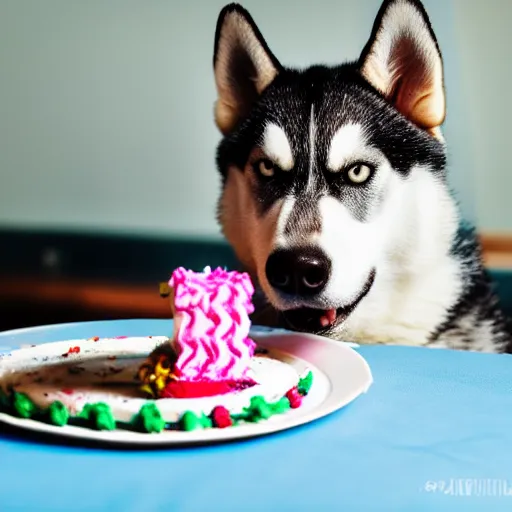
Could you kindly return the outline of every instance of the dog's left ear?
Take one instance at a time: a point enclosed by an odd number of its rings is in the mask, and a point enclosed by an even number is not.
[[[445,98],[442,56],[427,14],[419,0],[386,0],[380,10],[374,25],[371,37],[362,53],[359,63],[362,75],[393,104],[399,112],[421,128],[440,137],[440,127],[445,118]]]
[[[218,97],[215,108],[215,116],[216,124],[225,136],[229,133],[247,116],[258,97],[274,79],[282,67],[270,50],[249,13],[244,8],[237,4],[230,4],[221,11],[218,19],[215,37],[214,62],[214,71]]]

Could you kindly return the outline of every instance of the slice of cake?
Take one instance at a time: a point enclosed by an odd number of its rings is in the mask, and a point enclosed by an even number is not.
[[[253,286],[248,274],[208,268],[199,274],[179,267],[172,275],[163,294],[170,296],[174,320],[173,337],[157,336],[103,338],[98,336],[87,339],[50,343],[17,350],[9,354],[0,354],[0,421],[9,421],[9,416],[48,423],[53,426],[107,430],[126,429],[132,431],[171,434],[179,430],[187,431],[200,429],[223,428],[262,421],[300,407],[312,384],[313,373],[302,360],[293,358],[263,343],[259,351],[249,336]],[[147,396],[141,397],[137,388],[141,388]]]
[[[249,338],[250,320],[249,316],[254,310],[252,299],[254,288],[248,274],[218,268],[212,271],[208,266],[203,272],[198,273],[182,268],[175,269],[169,282],[170,293],[174,322],[174,333],[170,343],[160,347],[142,367],[139,376],[143,383],[143,389],[153,397],[164,398],[185,398],[211,396],[245,388],[256,384],[249,370],[250,363],[254,355],[255,343]]]

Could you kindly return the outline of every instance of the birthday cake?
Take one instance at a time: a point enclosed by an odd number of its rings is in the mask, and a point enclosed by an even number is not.
[[[0,413],[28,420],[42,421],[58,427],[68,426],[106,430],[124,429],[144,433],[229,427],[262,421],[299,407],[311,388],[313,375],[304,362],[289,359],[277,350],[258,347],[249,334],[254,289],[248,274],[208,268],[198,273],[178,267],[173,273],[168,283],[174,326],[173,336],[94,338],[45,344],[15,351],[0,356]]]
[[[142,389],[155,398],[190,398],[216,395],[246,388],[256,384],[249,366],[255,350],[255,342],[249,338],[250,321],[249,316],[254,310],[251,298],[255,290],[247,273],[229,272],[218,268],[212,272],[208,267],[201,274],[182,268],[177,268],[169,281],[174,322],[174,334],[169,344],[160,348],[140,370],[139,375],[143,385]]]

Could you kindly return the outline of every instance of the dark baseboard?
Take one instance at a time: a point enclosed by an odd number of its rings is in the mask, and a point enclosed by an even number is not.
[[[162,238],[100,234],[85,234],[45,231],[30,231],[10,229],[0,229],[0,276],[29,276],[35,278],[57,277],[63,279],[74,279],[136,284],[157,282],[167,279],[173,269],[180,266],[187,266],[199,270],[207,266],[227,266],[231,268],[238,268],[238,263],[230,247],[224,241],[208,241]]]
[[[45,324],[93,320],[150,317],[169,317],[169,306],[158,294],[158,284],[168,279],[175,268],[181,266],[201,270],[206,266],[239,269],[238,263],[230,247],[224,241],[211,241],[101,234],[84,234],[36,230],[0,229],[0,331],[17,328]]]

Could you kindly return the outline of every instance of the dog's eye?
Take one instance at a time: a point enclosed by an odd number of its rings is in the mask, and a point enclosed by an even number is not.
[[[275,164],[270,160],[268,159],[261,159],[256,163],[255,167],[257,171],[258,172],[262,175],[266,177],[270,177],[274,176],[276,168]]]
[[[359,164],[354,165],[347,171],[347,176],[350,181],[355,184],[361,184],[368,180],[371,175],[372,170],[368,165],[359,163]]]

